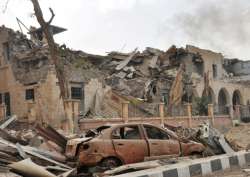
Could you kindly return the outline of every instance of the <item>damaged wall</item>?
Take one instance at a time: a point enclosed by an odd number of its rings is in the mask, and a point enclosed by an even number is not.
[[[7,99],[4,93],[8,93],[10,98],[9,110],[11,115],[16,114],[21,119],[31,119],[30,121],[40,120],[42,122],[52,123],[57,126],[56,121],[63,119],[63,111],[62,102],[59,97],[60,91],[57,84],[58,80],[55,75],[54,67],[49,65],[48,64],[48,59],[44,58],[47,54],[36,50],[34,51],[27,49],[25,43],[19,41],[22,35],[19,33],[15,33],[11,30],[1,26],[0,31],[0,59],[1,63],[0,70],[0,92],[3,100]],[[6,41],[9,43],[9,58],[6,58],[6,49],[3,47]],[[38,58],[42,56],[42,61]],[[31,92],[27,93],[27,90],[31,90]],[[32,94],[34,95],[27,95],[27,94]]]
[[[249,75],[250,75],[250,61],[242,61],[238,60],[232,63],[227,64],[226,66],[230,72],[234,74],[234,76]]]
[[[221,90],[227,97],[226,105],[233,106],[233,96],[235,92],[240,93],[241,104],[246,104],[250,99],[249,84],[233,81],[234,77],[229,77],[228,69],[224,69],[225,61],[222,54],[188,45],[185,48],[178,48],[172,45],[167,51],[151,48],[147,48],[141,52],[136,49],[129,53],[112,52],[105,56],[92,55],[81,51],[76,51],[66,48],[66,46],[60,46],[60,56],[68,84],[68,88],[71,96],[75,96],[80,102],[80,110],[83,116],[88,117],[120,117],[121,105],[122,101],[129,101],[133,105],[133,109],[141,116],[149,116],[158,115],[158,110],[153,106],[155,103],[164,102],[167,108],[169,101],[171,88],[181,65],[183,65],[183,73],[179,89],[181,98],[176,104],[176,108],[175,112],[184,114],[183,105],[187,102],[193,101],[193,97],[202,97],[204,89],[204,73],[209,73],[209,87],[212,103],[218,107],[219,99]],[[42,120],[55,123],[65,120],[62,101],[60,97],[60,92],[54,66],[49,64],[49,53],[46,45],[37,47],[23,35],[1,26],[0,31],[0,41],[1,45],[0,50],[0,93],[10,93],[10,103],[11,113],[17,115],[22,118],[28,118]],[[34,89],[34,100],[27,100],[26,90]],[[8,56],[6,42],[9,41],[10,47]],[[230,67],[238,69],[238,64]]]
[[[204,71],[202,72],[207,73],[208,71],[213,80],[214,79],[221,79],[227,75],[227,73],[224,69],[223,67],[223,63],[224,59],[222,54],[221,53],[217,53],[209,50],[201,49],[197,47],[189,45],[186,46],[187,51],[192,53],[196,53],[200,54],[203,59],[204,63]]]

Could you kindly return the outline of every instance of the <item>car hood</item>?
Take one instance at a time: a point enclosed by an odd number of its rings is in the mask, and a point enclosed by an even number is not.
[[[79,144],[90,141],[92,138],[93,140],[93,137],[90,137],[86,138],[76,138],[68,140],[67,143],[66,149],[65,153],[66,157],[70,158],[74,158],[77,152],[77,148]]]
[[[86,142],[94,138],[92,137],[89,137],[85,138],[76,138],[68,140],[67,145],[77,145],[81,143]]]

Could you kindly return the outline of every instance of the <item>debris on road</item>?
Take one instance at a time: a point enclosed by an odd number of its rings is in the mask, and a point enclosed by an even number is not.
[[[225,135],[225,137],[227,141],[235,151],[245,150],[249,150],[250,145],[250,128],[249,124],[245,123],[240,123],[240,124],[230,129]]]
[[[0,171],[8,172],[10,171],[15,172],[20,175],[31,175],[35,177],[39,177],[43,175],[50,177],[61,175],[66,176],[72,173],[76,174],[76,167],[79,174],[88,175],[94,174],[98,175],[119,174],[128,171],[134,171],[151,168],[163,165],[175,163],[186,159],[203,157],[209,155],[233,152],[221,133],[207,124],[204,124],[197,128],[184,128],[180,126],[176,127],[165,124],[163,128],[149,124],[140,124],[130,123],[126,124],[104,125],[92,130],[90,130],[81,135],[70,135],[66,137],[50,126],[42,126],[37,124],[30,129],[17,131],[8,128],[12,123],[13,118],[9,118],[12,120],[7,120],[1,124],[4,129],[0,129]],[[130,151],[126,150],[130,147]],[[192,156],[195,154],[199,156]]]
[[[41,137],[36,133],[38,125],[32,130],[23,130],[19,132],[7,128],[12,123],[14,119],[10,117],[10,120],[7,120],[0,125],[4,129],[0,129],[0,171],[8,173],[10,171],[15,172],[20,175],[36,177],[54,177],[56,176],[72,170],[73,168],[66,164],[66,157],[63,152],[63,148],[57,147],[58,145],[50,142],[51,139],[57,143],[61,141],[63,136],[58,133],[57,131],[50,127],[45,128],[39,127],[40,129],[47,130],[51,136],[47,136]],[[33,143],[34,139],[38,140],[39,138],[40,143]],[[52,135],[56,136],[57,139],[51,138]],[[45,149],[45,143],[48,146]],[[31,146],[32,144],[38,146]]]

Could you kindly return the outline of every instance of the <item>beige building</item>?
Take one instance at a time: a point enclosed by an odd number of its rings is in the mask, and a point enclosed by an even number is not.
[[[19,117],[18,118],[30,121],[34,121],[38,120],[42,122],[57,124],[58,121],[65,121],[65,116],[62,100],[60,97],[60,92],[54,66],[50,63],[48,49],[46,45],[41,45],[27,39],[23,34],[4,27],[0,27],[0,104],[5,107],[6,117],[15,114]],[[83,99],[83,82],[82,78],[74,75],[74,73],[70,73],[68,77],[72,77],[69,83],[70,98],[81,102]],[[73,80],[73,76],[77,78]]]
[[[203,73],[209,73],[209,94],[211,98],[211,102],[215,105],[215,109],[216,113],[220,114],[227,113],[234,110],[236,105],[248,105],[250,102],[250,86],[248,80],[249,80],[250,70],[243,74],[238,72],[243,68],[248,67],[248,62],[237,60],[232,60],[224,59],[222,54],[213,52],[212,51],[200,49],[196,47],[191,46],[187,46],[187,50],[193,53],[198,53],[202,56],[203,60]],[[197,96],[201,97],[203,95],[204,87],[204,79],[197,82],[195,90],[196,90]],[[240,63],[240,67],[235,66]]]
[[[106,56],[91,55],[80,51],[73,51],[64,47],[60,48],[61,56],[67,79],[70,99],[80,102],[79,112],[86,117],[92,115],[92,117],[119,117],[121,111],[120,104],[120,100],[128,100],[134,103],[137,100],[144,100],[145,103],[151,102],[156,103],[165,101],[171,86],[167,81],[170,76],[173,78],[177,75],[175,71],[181,62],[185,64],[185,73],[191,79],[189,85],[192,89],[191,94],[187,92],[187,87],[183,87],[183,98],[182,103],[191,101],[191,97],[202,97],[204,90],[204,73],[209,73],[209,100],[215,107],[215,113],[220,114],[234,114],[236,105],[248,105],[250,102],[250,70],[247,69],[250,67],[249,61],[231,60],[225,59],[222,54],[206,50],[187,45],[185,49],[177,49],[172,52],[164,52],[157,49],[148,48],[141,53],[137,52],[137,54],[112,52]],[[66,120],[59,88],[54,66],[50,62],[48,49],[46,44],[41,41],[36,41],[33,36],[30,40],[22,34],[11,29],[1,26],[0,32],[0,117],[3,117],[3,107],[7,116],[15,114],[21,119],[32,121],[39,121],[57,125],[57,122],[61,122]],[[138,110],[149,112],[151,116],[155,113],[150,111],[151,105],[147,106],[139,107]],[[117,69],[116,65],[123,66],[122,69]],[[120,95],[119,102],[117,95]],[[129,62],[124,64],[125,60]]]

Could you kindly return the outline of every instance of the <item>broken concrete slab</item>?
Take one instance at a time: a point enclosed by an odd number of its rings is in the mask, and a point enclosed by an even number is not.
[[[9,165],[10,168],[14,170],[14,171],[18,173],[26,176],[39,177],[55,177],[57,176],[52,173],[51,173],[48,171],[43,167],[36,164],[32,162],[30,158],[23,160]]]
[[[117,77],[121,79],[124,79],[126,77],[127,73],[122,71],[114,75]]]
[[[221,135],[219,138],[219,142],[221,146],[225,153],[234,153],[235,152],[228,143],[229,142],[226,142],[224,135]]]
[[[121,62],[120,63],[115,69],[119,71],[120,70],[124,68],[126,65],[127,67],[127,65],[133,58],[136,54],[137,52],[137,48],[136,48],[127,59]]]
[[[152,68],[156,68],[157,66],[158,56],[156,55],[154,56],[153,56],[150,62],[150,63],[149,67]]]
[[[38,150],[32,147],[26,146],[21,146],[21,147],[25,153],[26,153],[35,157],[36,158],[41,159],[48,162],[61,167],[69,169],[73,169],[67,165],[64,164],[56,161],[45,156],[40,154],[37,152]],[[17,149],[16,145],[12,143],[0,138],[0,143],[13,148]]]
[[[52,141],[58,145],[62,148],[65,149],[65,147],[67,143],[67,138],[59,133],[52,127],[48,125],[46,128],[43,127],[38,124],[37,123],[35,127],[34,127],[38,134],[42,136],[48,140]]]
[[[8,119],[3,123],[0,125],[0,129],[5,129],[7,127],[9,127],[7,126],[13,122],[13,121],[17,120],[17,116],[15,115],[14,115]]]

